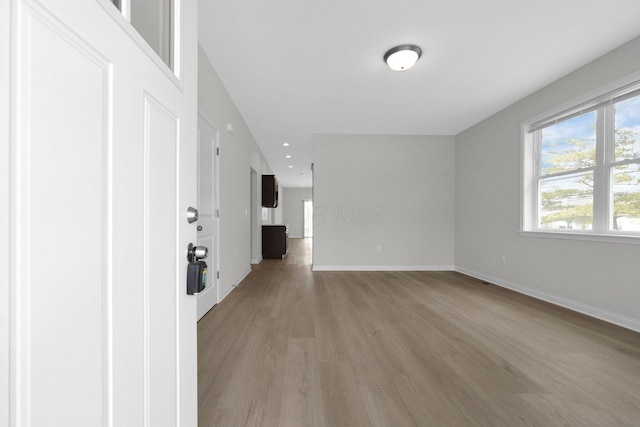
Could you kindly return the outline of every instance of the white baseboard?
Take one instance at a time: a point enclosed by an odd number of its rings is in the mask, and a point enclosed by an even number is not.
[[[558,296],[542,292],[474,271],[460,267],[456,267],[455,271],[499,286],[556,305],[617,325],[640,333],[640,320],[615,313]]]
[[[220,301],[218,302],[222,302],[239,284],[248,276],[251,271],[251,268],[244,273],[225,291],[224,290],[224,294],[221,294]]]
[[[455,271],[496,285],[552,304],[566,308],[609,323],[614,324],[633,331],[640,332],[640,320],[619,314],[562,297],[539,291],[469,269],[450,265],[422,266],[345,266],[320,265],[312,265],[312,271]],[[240,276],[219,300],[221,301],[247,277],[251,271],[250,269]]]
[[[315,271],[454,271],[454,266],[450,265],[442,266],[444,265],[434,266],[383,266],[372,265],[364,266],[342,266],[320,265],[315,265],[314,263],[312,270]]]
[[[252,259],[250,260],[250,264],[255,265],[260,264],[262,262],[263,258],[262,256],[256,259]]]

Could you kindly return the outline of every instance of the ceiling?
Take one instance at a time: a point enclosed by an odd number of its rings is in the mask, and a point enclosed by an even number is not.
[[[199,41],[283,187],[311,187],[312,133],[327,133],[454,135],[622,44],[640,35],[640,0],[547,0],[525,1],[503,0],[271,0],[199,0]],[[407,42],[422,47],[423,55],[414,68],[403,72],[392,72],[383,61],[382,56],[390,48]]]

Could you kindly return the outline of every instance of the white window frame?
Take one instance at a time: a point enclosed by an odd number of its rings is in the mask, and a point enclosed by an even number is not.
[[[170,49],[172,55],[171,66],[167,64],[134,27],[131,23],[131,2],[136,0],[100,0],[98,3],[104,8],[121,27],[125,32],[158,67],[180,90],[183,90],[182,73],[182,20],[181,15],[182,7],[181,2],[184,0],[173,0],[173,8],[171,12],[173,14],[172,27],[167,30],[172,32],[173,41],[170,46],[165,46],[164,50]],[[168,9],[165,13],[169,13]]]
[[[612,205],[610,192],[611,186],[610,180],[612,167],[637,162],[627,160],[615,161],[613,145],[605,146],[605,138],[612,138],[612,134],[605,136],[604,132],[614,133],[614,124],[613,103],[608,101],[622,94],[640,89],[640,72],[636,72],[537,116],[523,122],[521,128],[521,236],[634,244],[640,245],[640,233],[621,230],[612,230],[610,222]],[[598,107],[597,119],[596,166],[580,170],[587,171],[593,170],[594,176],[594,214],[592,230],[554,229],[538,228],[538,174],[541,155],[539,141],[535,140],[540,134],[532,131],[553,123],[560,122],[572,117],[592,111]],[[567,175],[576,172],[571,170]],[[562,176],[564,172],[556,175]]]

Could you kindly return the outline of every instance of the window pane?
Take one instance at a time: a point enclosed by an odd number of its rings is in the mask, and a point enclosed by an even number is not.
[[[621,166],[614,167],[612,175],[613,181],[613,230],[640,231],[640,164],[629,164]]]
[[[539,180],[539,207],[538,222],[540,228],[551,229],[573,229],[588,230],[592,229],[593,219],[593,172],[585,172],[574,175]]]
[[[541,130],[541,175],[550,174],[594,166],[596,161],[596,112],[594,111],[550,126]]]
[[[615,161],[627,159],[640,158],[640,96],[637,96],[615,104]]]
[[[173,0],[131,0],[131,24],[167,65],[173,70],[173,44],[174,40],[173,31]]]

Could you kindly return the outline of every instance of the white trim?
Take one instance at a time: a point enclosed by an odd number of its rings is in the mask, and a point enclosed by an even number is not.
[[[121,28],[125,33],[156,66],[162,71],[181,92],[185,92],[181,78],[182,70],[182,41],[180,35],[182,30],[181,13],[181,8],[177,0],[175,4],[174,29],[174,57],[173,70],[168,66],[130,23],[130,16],[126,16],[120,11],[108,0],[95,0],[97,4],[101,6]],[[123,0],[123,11],[125,8],[125,1]],[[129,2],[126,2],[128,8]]]
[[[587,232],[546,231],[536,230],[538,231],[520,231],[519,235],[523,237],[546,238],[569,240],[577,240],[598,242],[605,243],[612,243],[636,245],[640,245],[640,235],[632,235],[602,234]]]
[[[225,292],[220,298],[219,303],[223,301],[235,288],[239,286],[244,279],[252,272],[251,268],[249,268],[246,272],[241,275]]]
[[[105,303],[103,310],[104,358],[104,379],[105,395],[104,402],[105,426],[113,427],[114,401],[114,308],[113,300],[114,286],[113,274],[114,270],[114,247],[113,243],[114,229],[114,148],[113,130],[114,114],[114,75],[113,64],[108,64],[108,92],[104,95],[108,103],[108,112],[105,118],[108,128],[105,132],[104,163],[103,183],[104,187],[104,199],[106,223],[103,229],[105,261],[103,266],[105,273],[104,299]]]
[[[11,338],[12,332],[10,325],[15,327],[13,316],[15,305],[10,289],[13,284],[10,280],[10,255],[14,237],[10,224],[10,215],[13,211],[11,200],[11,184],[10,177],[15,174],[15,165],[11,148],[15,145],[10,129],[12,125],[10,121],[13,101],[11,85],[11,72],[14,66],[11,54],[11,46],[12,32],[17,26],[11,8],[11,2],[5,1],[0,4],[0,116],[2,120],[0,124],[0,139],[7,142],[0,144],[0,202],[3,207],[0,211],[0,235],[5,236],[0,244],[0,381],[3,385],[0,389],[0,425],[17,425],[16,418],[11,404],[12,396],[16,389],[15,377],[12,370],[15,366],[15,360],[11,358],[15,351],[15,346]]]
[[[468,269],[461,267],[456,267],[455,271],[496,285],[534,298],[540,300],[578,312],[594,318],[626,328],[640,333],[640,319],[636,319],[582,303],[573,300],[542,292],[504,280]]]
[[[376,265],[358,266],[342,266],[320,265],[313,265],[312,270],[315,271],[454,271],[455,267],[452,265],[441,265],[427,266],[423,265],[417,266],[380,266]]]
[[[263,258],[261,255],[260,257],[255,259],[251,259],[250,263],[253,265],[256,265],[261,263],[263,259]]]
[[[525,295],[562,307],[633,331],[640,332],[640,319],[637,319],[619,314],[593,306],[581,303],[573,300],[542,292],[501,279],[471,270],[463,267],[453,266],[328,266],[322,265],[320,266],[312,265],[312,271],[373,271],[455,271]],[[250,270],[233,285],[221,300],[237,287],[248,275]]]
[[[218,304],[224,300],[237,286],[238,285],[233,285],[235,286],[231,286],[224,294],[220,296],[220,300]]]
[[[521,139],[520,218],[521,236],[583,240],[602,242],[632,244],[640,244],[640,233],[636,232],[610,230],[611,224],[611,196],[610,170],[619,163],[613,160],[613,116],[612,109],[616,102],[620,102],[624,96],[638,96],[637,92],[640,87],[640,70],[621,78],[616,80],[527,120],[521,122]],[[575,115],[566,113],[591,103],[596,103],[579,114],[585,114],[589,111],[597,111],[596,128],[597,159],[595,165],[591,167],[571,170],[554,174],[541,174],[539,167],[540,161],[540,141],[533,138],[539,138],[539,132],[545,125],[540,124],[546,121],[558,123]],[[538,208],[540,204],[538,188],[540,179],[558,176],[570,176],[582,171],[593,171],[594,181],[593,206],[593,230],[582,232],[558,230],[549,230],[539,227]],[[622,164],[638,164],[637,158],[622,161]],[[537,128],[538,132],[532,132],[532,128]],[[616,98],[616,92],[621,96]]]
[[[635,72],[595,89],[583,95],[566,102],[554,108],[548,110],[529,119],[524,121],[523,124],[528,132],[530,126],[546,118],[562,112],[571,108],[602,96],[607,93],[611,92],[623,87],[640,81],[640,71]]]
[[[143,177],[142,200],[143,209],[142,222],[142,246],[141,251],[142,277],[142,338],[143,356],[142,361],[143,367],[142,420],[144,427],[150,427],[151,405],[150,391],[151,387],[150,359],[151,347],[150,305],[150,233],[151,173],[150,166],[151,158],[150,125],[152,108],[161,109],[149,95],[143,92],[143,167],[142,173]]]

